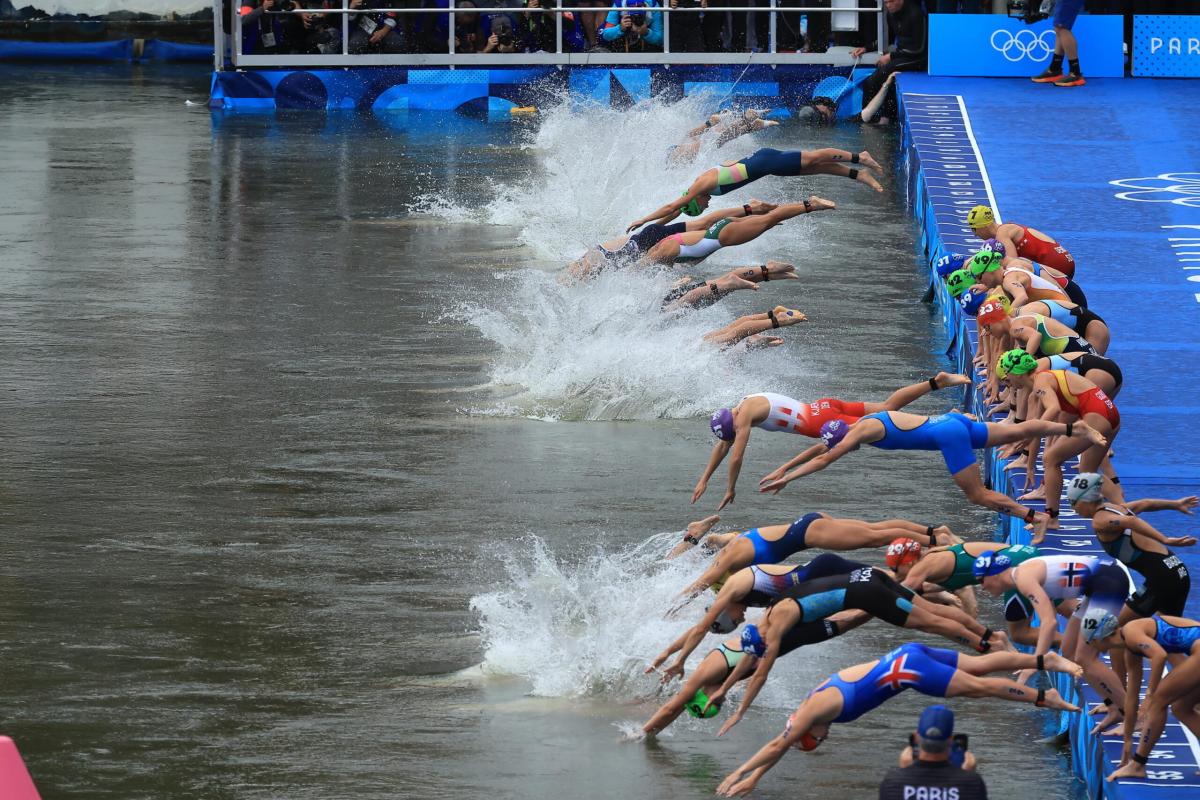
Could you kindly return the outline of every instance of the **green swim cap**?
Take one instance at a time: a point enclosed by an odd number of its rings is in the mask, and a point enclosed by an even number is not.
[[[1012,349],[1002,354],[997,360],[996,369],[997,378],[1006,378],[1009,374],[1024,375],[1032,373],[1037,370],[1037,359],[1023,349]]]
[[[697,216],[701,214],[703,209],[700,206],[698,199],[694,198],[681,208],[683,213],[689,216]],[[685,190],[680,196],[686,196],[689,192]]]
[[[968,290],[976,282],[968,269],[960,269],[950,274],[946,280],[947,289],[953,298],[958,298]]]
[[[967,267],[974,278],[978,278],[986,272],[1000,269],[1000,256],[993,251],[985,250],[975,254],[968,263]]]
[[[705,712],[704,710],[709,701],[708,697],[702,688],[697,690],[692,699],[686,704],[685,708],[690,715],[697,718],[710,718],[718,714],[720,709],[719,704],[712,704]]]

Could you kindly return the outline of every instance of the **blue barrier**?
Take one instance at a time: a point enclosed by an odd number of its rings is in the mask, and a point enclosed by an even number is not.
[[[132,61],[133,42],[130,38],[112,41],[98,42],[73,42],[69,43],[8,40],[0,40],[0,61]]]
[[[145,42],[141,58],[144,61],[185,62],[203,62],[212,63],[214,56],[214,49],[212,44],[204,45],[172,42],[158,39],[150,39]]]
[[[1200,14],[1167,16],[1139,15],[1134,16],[1133,59],[1132,74],[1136,76],[1167,77],[1200,77]]]
[[[1055,44],[1055,35],[1049,20],[1027,26],[1020,20],[1001,15],[932,14],[930,18],[928,71],[930,75],[1000,77],[1030,77],[1042,71],[1049,63]],[[1087,77],[1124,77],[1123,20],[1119,15],[1080,15],[1072,30],[1080,43],[1081,63]]]
[[[1094,176],[1082,180],[1083,170],[1097,170],[1095,151],[1082,142],[1068,154],[1060,150],[1032,151],[1012,145],[1008,118],[1027,113],[1029,93],[1039,90],[1024,81],[1018,86],[990,81],[941,79],[907,74],[900,77],[904,153],[910,202],[918,222],[921,248],[930,266],[945,253],[971,253],[980,243],[964,225],[964,211],[979,202],[1002,211],[994,196],[1021,198],[1023,213],[1066,172],[1082,176],[1071,184],[1078,199],[1090,182],[1103,186],[1107,225],[1127,248],[1139,229],[1170,221],[1166,227],[1180,236],[1194,230],[1200,242],[1200,208],[1172,202],[1188,195],[1159,187],[1143,201],[1139,215],[1112,210],[1115,189]],[[1080,714],[1060,714],[1057,730],[1070,734],[1073,772],[1088,785],[1088,796],[1116,800],[1181,800],[1200,797],[1200,744],[1173,716],[1150,757],[1147,780],[1105,781],[1120,759],[1121,738],[1091,734],[1095,718]],[[1071,246],[1086,283],[1090,297],[1121,296],[1125,304],[1144,309],[1159,296],[1130,293],[1135,284],[1120,282],[1127,267],[1108,257],[1114,250],[1081,235],[1080,247]],[[1128,472],[1136,477],[1123,482],[1131,496],[1195,494],[1187,480],[1195,475],[1194,427],[1170,435],[1174,477],[1165,479],[1136,464]],[[949,354],[959,370],[973,374],[978,333],[974,320],[964,316],[931,269],[930,279],[936,304],[951,340]],[[1038,136],[1053,138],[1078,127],[1099,103],[1115,108],[1133,84],[1118,81],[1098,83],[1105,88],[1085,103],[1062,108],[1043,118],[1054,122]],[[1051,554],[1095,555],[1101,552],[1086,521],[1080,519],[1063,502],[1060,529],[1049,533],[1040,547]],[[1156,324],[1177,332],[1157,343],[1165,356],[1192,343],[1186,321],[1193,315],[1190,305],[1162,302]],[[1194,156],[1187,123],[1158,125],[1164,143],[1155,145],[1156,158],[1172,160]],[[1015,497],[1024,491],[1025,472],[1014,472],[990,450],[984,457],[988,484]],[[1101,698],[1084,683],[1077,694],[1071,682],[1060,675],[1056,688],[1085,708],[1095,707]],[[1176,265],[1148,256],[1135,269],[1148,288],[1159,274],[1169,276]],[[1015,543],[1028,543],[1028,533],[1019,521],[1003,517],[997,538]],[[1144,382],[1161,378],[1134,345],[1128,361]],[[1103,154],[1104,161],[1136,162],[1133,148],[1142,146],[1142,140],[1128,139],[1117,145],[1123,151]],[[1184,534],[1190,526],[1187,519],[1158,516],[1153,522],[1168,536]],[[1131,425],[1121,439],[1140,450],[1163,445]],[[1079,203],[1070,203],[1055,215],[1046,210],[1043,225],[1062,224],[1082,213]],[[1156,415],[1159,432],[1170,407],[1160,406],[1140,413]],[[976,393],[968,400],[972,412],[987,417],[981,397]],[[980,144],[1003,173],[993,182]],[[1186,613],[1200,616],[1200,597],[1192,598]],[[1200,91],[1186,91],[1179,103],[1200,99]],[[977,132],[968,113],[968,100],[979,115]],[[1194,570],[1199,558],[1187,551],[1180,554]],[[1162,397],[1165,380],[1153,388],[1155,397]],[[1125,461],[1118,461],[1118,469],[1126,476]],[[1122,335],[1135,335],[1132,323]],[[1054,197],[1045,208],[1061,205]],[[1186,391],[1174,378],[1174,389]],[[1025,505],[1044,508],[1037,500]],[[1132,387],[1119,400],[1138,391]]]

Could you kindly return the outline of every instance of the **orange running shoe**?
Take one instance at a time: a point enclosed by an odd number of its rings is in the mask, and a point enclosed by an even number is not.
[[[1038,83],[1049,83],[1056,82],[1064,77],[1061,69],[1057,71],[1048,68],[1040,74],[1031,78],[1032,81]]]
[[[1071,72],[1062,77],[1062,79],[1055,82],[1054,85],[1060,87],[1076,87],[1085,85],[1086,82],[1081,75]]]

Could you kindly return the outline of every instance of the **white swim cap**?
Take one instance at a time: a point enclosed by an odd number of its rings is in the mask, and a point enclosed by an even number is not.
[[[1079,502],[1094,502],[1099,500],[1104,479],[1100,473],[1079,473],[1071,482],[1067,490],[1067,497],[1070,504],[1074,505]]]
[[[1090,642],[1097,639],[1103,639],[1113,634],[1118,626],[1118,617],[1108,610],[1103,608],[1089,608],[1083,617],[1081,623],[1086,641]]]
[[[711,626],[713,632],[722,634],[731,632],[737,628],[738,624],[732,617],[727,609],[721,612]]]

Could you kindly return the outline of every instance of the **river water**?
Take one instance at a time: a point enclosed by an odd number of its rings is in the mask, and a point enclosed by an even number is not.
[[[559,286],[552,270],[682,188],[695,168],[666,168],[662,154],[701,114],[700,106],[551,111],[536,123],[445,114],[212,116],[205,108],[206,71],[118,67],[0,69],[0,239],[3,453],[0,469],[0,732],[16,737],[45,798],[701,798],[782,726],[788,710],[828,672],[875,657],[908,637],[879,623],[782,661],[755,712],[722,741],[713,722],[684,718],[655,743],[621,740],[653,711],[654,682],[640,667],[681,630],[660,613],[700,564],[660,559],[684,524],[716,507],[720,480],[695,509],[687,501],[712,442],[703,417],[751,390],[873,399],[946,366],[938,325],[921,303],[912,227],[894,171],[883,197],[842,179],[766,180],[739,194],[777,201],[817,193],[840,202],[839,211],[791,222],[746,247],[719,253],[701,274],[774,256],[797,263],[801,276],[681,317],[656,312],[666,277],[614,275],[583,288]],[[736,503],[723,515],[733,529],[787,521],[806,511],[944,522],[973,539],[990,535],[990,515],[967,509],[936,457],[868,453],[771,498],[752,492],[757,477],[797,451],[798,439],[756,436]],[[906,694],[854,725],[841,726],[817,754],[789,756],[762,784],[757,797],[869,797],[927,701]],[[1012,703],[953,701],[995,797],[1072,795],[1062,750],[1040,742],[1040,713]],[[811,322],[785,331],[782,348],[723,353],[700,343],[703,332],[778,303],[804,309]],[[722,154],[819,144],[815,133],[787,126],[727,146]],[[896,161],[894,133],[849,128],[820,139]],[[955,401],[944,393],[919,407],[943,411]]]

